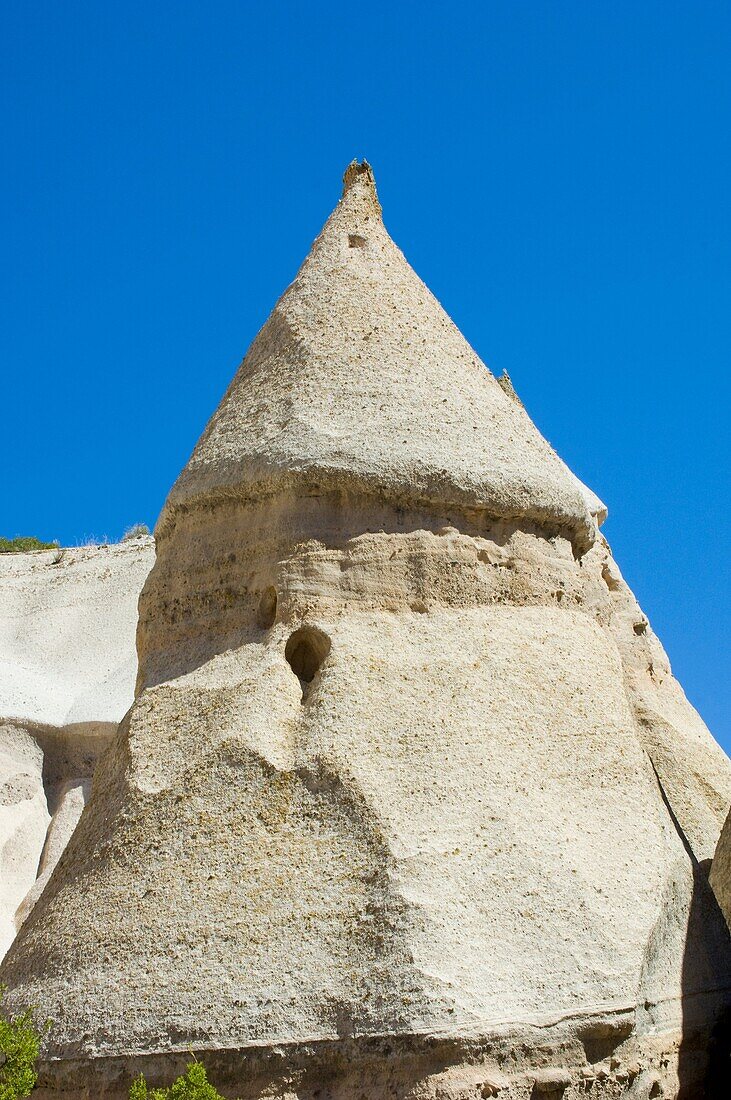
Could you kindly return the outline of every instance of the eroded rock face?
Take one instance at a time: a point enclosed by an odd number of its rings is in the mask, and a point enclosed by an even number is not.
[[[597,527],[604,506],[579,484],[457,333],[384,232],[369,171],[351,169],[342,201],[251,351],[173,491],[158,525],[157,558],[140,598],[137,697],[97,772],[89,805],[1,969],[14,1008],[33,1002],[58,1022],[49,1038],[41,1095],[122,1097],[140,1068],[160,1083],[180,1069],[191,1046],[202,1054],[214,1080],[232,1096],[423,1098],[692,1095],[713,1077],[714,1030],[731,1000],[729,938],[704,871],[731,797],[731,767],[672,677],[666,656],[625,584]]]
[[[711,884],[728,926],[731,930],[731,812],[726,820],[717,845],[711,868],[710,879]]]
[[[48,812],[42,776],[43,754],[36,742],[25,730],[3,722],[0,728],[0,954],[4,955],[15,935],[15,912],[33,885],[50,818]]]
[[[139,593],[155,554],[152,539],[139,539],[115,546],[89,547],[29,554],[0,555],[0,854],[0,909],[2,924],[0,951],[2,957],[47,881],[80,816],[98,758],[132,700],[136,668],[134,637]]]
[[[41,894],[76,827],[91,790],[91,777],[77,778],[63,782],[57,794],[57,802],[45,838],[42,855],[38,867],[38,877],[15,912],[15,927],[19,928],[30,912]]]

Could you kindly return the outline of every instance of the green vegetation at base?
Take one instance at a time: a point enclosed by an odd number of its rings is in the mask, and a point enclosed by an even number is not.
[[[11,539],[0,537],[0,553],[23,553],[42,550],[57,549],[59,545],[58,541],[48,542],[44,542],[35,537],[29,536],[24,537],[20,536]]]
[[[169,1088],[157,1088],[148,1091],[148,1087],[143,1075],[139,1076],[131,1086],[129,1094],[129,1100],[225,1100],[208,1080],[205,1068],[200,1062],[194,1061],[187,1066],[186,1074],[177,1078]]]
[[[32,1010],[28,1010],[17,1016],[10,1018],[6,1017],[0,1006],[0,1100],[22,1100],[30,1096],[38,1077],[36,1066],[39,1053],[42,1030],[48,1030],[37,1027]],[[5,989],[0,986],[0,1003]]]

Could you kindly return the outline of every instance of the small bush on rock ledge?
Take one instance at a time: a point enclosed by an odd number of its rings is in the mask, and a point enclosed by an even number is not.
[[[20,1015],[8,1019],[0,1010],[0,1100],[23,1100],[31,1094],[38,1077],[36,1066],[40,1048],[41,1032],[36,1025],[32,1010],[28,1010]],[[4,987],[0,987],[0,1003],[4,992]]]
[[[143,1075],[139,1076],[131,1086],[129,1094],[129,1100],[225,1100],[208,1080],[206,1071],[202,1063],[195,1061],[188,1065],[185,1075],[178,1077],[169,1088],[157,1088],[149,1091]]]
[[[0,553],[24,553],[42,550],[57,549],[59,545],[58,541],[49,542],[45,542],[33,536],[19,536],[12,539],[4,537],[0,537]]]

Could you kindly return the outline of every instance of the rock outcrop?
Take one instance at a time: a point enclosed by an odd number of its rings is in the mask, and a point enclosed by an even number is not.
[[[154,541],[148,537],[116,545],[22,554],[0,554],[0,958],[11,944],[17,928],[34,904],[75,827],[87,796],[96,761],[132,701],[137,664],[134,643],[138,596],[154,558]]]
[[[711,885],[729,928],[731,931],[731,813],[729,813],[719,839],[711,867],[710,878]]]
[[[731,1002],[730,941],[705,870],[731,799],[731,766],[673,679],[665,654],[619,572],[597,527],[606,510],[563,464],[516,401],[481,363],[385,232],[369,166],[353,164],[346,173],[344,194],[296,278],[258,336],[166,503],[156,531],[157,557],[140,599],[137,697],[98,769],[81,821],[2,966],[12,1008],[34,1003],[53,1020],[40,1096],[124,1097],[133,1072],[163,1081],[195,1050],[229,1095],[321,1098],[617,1097],[701,1095],[724,1052],[718,1029]]]
[[[43,753],[36,741],[26,730],[4,721],[0,726],[0,955],[5,953],[16,933],[15,917],[17,909],[35,882],[39,860],[50,820],[43,782]]]

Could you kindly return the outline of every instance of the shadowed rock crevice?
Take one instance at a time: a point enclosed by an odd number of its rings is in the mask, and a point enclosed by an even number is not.
[[[298,629],[288,638],[285,648],[285,658],[302,685],[303,700],[307,690],[330,653],[331,645],[330,639],[325,632],[314,626],[306,625]]]
[[[728,1094],[731,1059],[731,935],[709,883],[710,860],[699,861],[680,823],[653,762],[653,769],[662,803],[689,862],[692,883],[685,928],[680,983],[682,1012],[680,1045],[678,1055],[678,1100],[692,1100],[699,1096],[720,1100]],[[662,908],[668,910],[669,897]]]
[[[269,630],[274,624],[276,620],[278,601],[277,589],[273,586],[269,586],[264,591],[260,599],[257,616],[257,625],[264,630]]]

